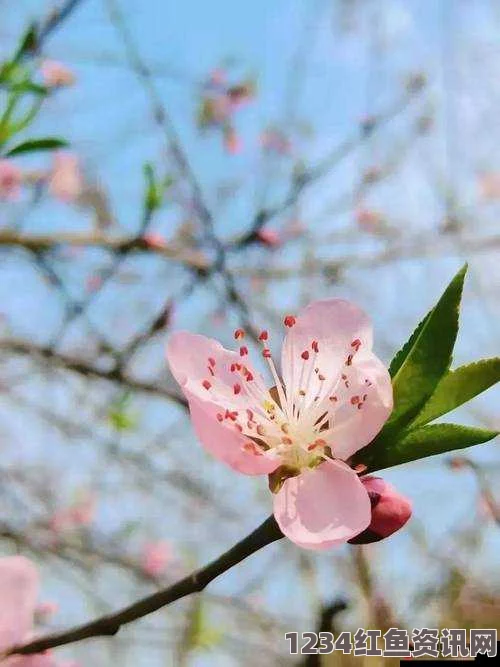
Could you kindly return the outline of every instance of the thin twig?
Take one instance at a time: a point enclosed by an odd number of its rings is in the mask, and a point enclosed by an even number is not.
[[[144,598],[115,613],[102,616],[86,624],[75,627],[63,632],[51,634],[22,645],[15,646],[3,654],[4,658],[17,654],[29,655],[42,652],[53,648],[93,637],[116,635],[122,626],[144,617],[188,595],[201,592],[210,582],[262,548],[284,537],[272,515],[262,523],[257,529],[215,560],[169,587]]]

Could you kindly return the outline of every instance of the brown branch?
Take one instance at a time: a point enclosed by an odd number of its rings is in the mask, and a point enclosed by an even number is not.
[[[138,380],[126,374],[122,369],[114,367],[108,369],[100,368],[75,357],[54,351],[50,346],[40,346],[26,342],[13,340],[2,340],[0,344],[0,351],[5,350],[17,354],[29,355],[33,357],[39,357],[45,360],[49,360],[61,368],[78,373],[83,376],[92,377],[118,383],[135,390],[164,397],[169,399],[184,407],[188,407],[185,399],[179,394],[159,385]]]
[[[125,253],[134,250],[155,253],[172,260],[177,261],[193,269],[200,270],[207,270],[209,266],[207,259],[199,252],[182,249],[167,245],[163,246],[149,244],[146,239],[134,237],[130,238],[116,237],[110,237],[95,233],[89,234],[60,233],[56,236],[48,234],[33,234],[27,235],[8,230],[1,230],[0,235],[0,246],[17,246],[36,253],[46,251],[62,245],[67,245],[77,247],[101,247],[115,253]]]
[[[60,646],[94,637],[116,635],[122,626],[144,617],[188,595],[201,592],[210,582],[262,548],[284,537],[272,515],[262,523],[257,529],[215,560],[169,587],[144,598],[115,613],[105,615],[86,624],[75,627],[63,632],[51,634],[23,645],[15,646],[4,653],[0,655],[0,659],[18,654],[27,655],[38,653]]]

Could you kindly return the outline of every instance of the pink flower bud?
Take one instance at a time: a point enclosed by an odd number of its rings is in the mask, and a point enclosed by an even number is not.
[[[76,201],[83,191],[83,180],[78,159],[76,156],[70,153],[59,152],[54,155],[53,169],[50,176],[48,185],[50,193],[58,199],[66,203],[71,203]]]
[[[235,155],[240,153],[242,149],[242,143],[241,139],[233,128],[227,128],[224,132],[224,146],[227,153],[231,155]]]
[[[366,208],[358,208],[355,213],[356,221],[360,228],[368,232],[376,232],[383,220],[382,216],[379,212],[372,209]]]
[[[55,88],[59,87],[70,86],[75,83],[75,75],[68,67],[56,61],[46,60],[41,64],[41,73],[44,84],[49,88]]]
[[[157,542],[149,542],[144,545],[143,550],[141,563],[143,571],[149,576],[154,577],[159,577],[164,573],[166,566],[173,560],[173,553],[170,544],[164,541],[159,541]]]
[[[143,239],[147,246],[154,249],[165,249],[167,246],[167,241],[163,235],[159,233],[154,232],[151,232],[144,234]]]
[[[282,244],[282,240],[279,234],[275,230],[269,229],[262,229],[257,231],[256,236],[260,243],[267,246],[271,248],[277,248]]]
[[[392,485],[380,478],[371,476],[360,478],[370,498],[372,511],[372,518],[369,527],[350,540],[350,544],[365,544],[375,542],[388,537],[405,525],[410,518],[412,513],[411,503],[405,497],[398,493]]]
[[[22,171],[10,161],[5,159],[0,159],[0,200],[13,201],[17,200],[19,198],[22,180]]]

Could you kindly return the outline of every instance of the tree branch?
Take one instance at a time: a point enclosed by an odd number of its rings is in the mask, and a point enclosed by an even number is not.
[[[201,592],[210,582],[262,548],[284,537],[272,515],[262,523],[257,529],[215,560],[169,587],[144,598],[113,614],[105,615],[90,622],[59,633],[50,634],[23,645],[15,646],[0,656],[0,660],[16,654],[28,655],[37,653],[92,637],[107,636],[114,636],[123,626],[146,616],[188,595]]]

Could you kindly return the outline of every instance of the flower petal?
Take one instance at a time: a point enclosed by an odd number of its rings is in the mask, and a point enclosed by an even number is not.
[[[169,340],[166,353],[171,372],[186,394],[196,395],[204,401],[211,400],[223,409],[234,409],[251,407],[252,400],[249,396],[246,381],[238,371],[231,371],[231,365],[244,363],[253,376],[252,383],[261,390],[265,392],[265,386],[261,375],[253,369],[245,356],[244,360],[237,353],[227,350],[219,342],[204,336],[180,331],[174,333]],[[239,384],[239,392],[235,395],[234,386]],[[205,388],[204,381],[210,384],[209,389]]]
[[[341,380],[335,393],[338,398],[333,415],[333,429],[328,439],[332,444],[332,451],[335,457],[345,460],[372,441],[379,432],[391,413],[393,405],[393,393],[390,375],[386,367],[372,352],[366,350],[355,356],[351,366],[344,368],[345,381]]]
[[[0,558],[0,653],[9,647],[22,642],[32,630],[33,622],[33,617],[37,599],[39,580],[36,568],[29,560],[21,556]]]
[[[295,323],[285,337],[282,353],[282,373],[286,388],[296,396],[308,376],[313,385],[307,393],[313,400],[316,395],[326,392],[338,378],[348,355],[354,351],[352,343],[359,340],[359,349],[372,350],[372,328],[370,320],[364,312],[352,303],[338,298],[313,302],[298,315]],[[319,369],[321,375],[326,378],[322,386],[319,382],[319,374],[309,372],[313,366]],[[306,363],[301,355],[308,352],[308,359]],[[317,352],[314,353],[313,342],[317,343]]]
[[[271,456],[265,452],[261,454],[248,452],[243,448],[245,444],[249,443],[249,439],[230,427],[231,420],[221,423],[217,419],[218,407],[210,401],[202,401],[194,394],[186,392],[193,426],[197,436],[205,448],[215,457],[239,472],[249,475],[270,474],[280,465],[280,460]]]
[[[345,542],[362,531],[369,525],[371,518],[371,507],[368,494],[358,477],[347,465],[341,462],[328,460],[313,470],[305,470],[298,476],[287,479],[274,499],[274,515],[281,530],[288,538],[301,547],[316,550],[322,550]]]

